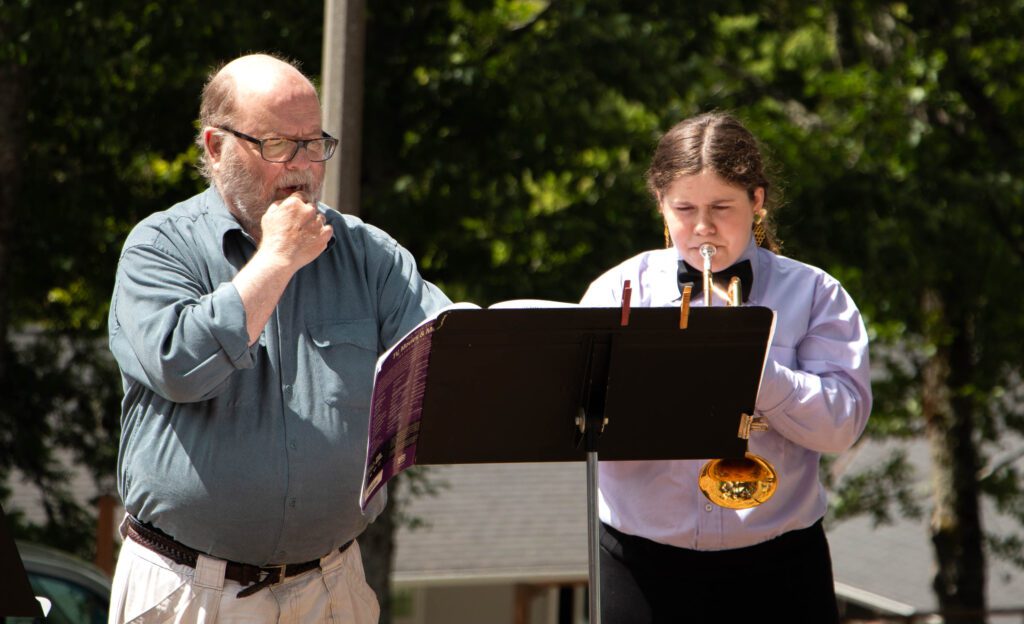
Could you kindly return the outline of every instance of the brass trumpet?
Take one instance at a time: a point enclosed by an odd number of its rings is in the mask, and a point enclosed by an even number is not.
[[[759,505],[774,496],[778,484],[777,473],[771,464],[763,458],[748,451],[743,459],[712,459],[703,466],[698,479],[698,486],[709,500],[719,506],[731,509],[745,509]],[[739,306],[741,302],[741,285],[738,277],[732,278],[725,293],[712,280],[711,259],[717,250],[713,245],[705,244],[699,248],[703,261],[704,307],[712,306],[712,292],[718,294],[730,306]],[[767,424],[761,419],[742,413],[738,436],[749,441],[750,431],[767,431]]]

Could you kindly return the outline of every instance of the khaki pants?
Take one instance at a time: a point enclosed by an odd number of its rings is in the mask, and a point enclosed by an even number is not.
[[[257,623],[308,624],[326,622],[338,624],[377,624],[379,617],[379,606],[375,595],[365,580],[358,544],[354,543],[344,553],[334,552],[323,559],[320,568],[291,577],[241,599],[235,596],[244,586],[224,578],[225,561],[201,555],[195,569],[177,564],[127,538],[121,549],[113,582],[109,620],[109,624],[134,623],[140,624],[171,623]]]

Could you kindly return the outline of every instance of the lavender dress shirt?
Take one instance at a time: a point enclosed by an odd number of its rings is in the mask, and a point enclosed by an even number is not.
[[[620,531],[672,546],[698,550],[718,550],[744,547],[767,541],[789,531],[806,528],[825,515],[827,494],[817,475],[821,453],[840,453],[854,444],[865,428],[872,402],[869,374],[868,337],[858,308],[837,280],[821,270],[757,247],[752,241],[739,260],[750,259],[753,270],[753,288],[747,305],[765,306],[777,312],[776,328],[756,403],[756,414],[767,420],[769,431],[752,433],[748,449],[770,461],[778,472],[779,484],[775,496],[760,506],[744,510],[728,510],[709,503],[696,485],[703,461],[613,461],[599,463],[600,519]],[[643,252],[595,279],[582,299],[582,305],[619,307],[624,280],[631,280],[633,307],[679,306],[680,294],[676,279],[678,256],[675,248]],[[703,306],[703,297],[694,297],[691,306]]]

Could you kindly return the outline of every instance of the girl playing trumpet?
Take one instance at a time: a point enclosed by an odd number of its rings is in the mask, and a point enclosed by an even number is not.
[[[757,140],[733,115],[712,112],[682,121],[667,132],[658,143],[645,179],[665,222],[667,248],[644,252],[609,270],[590,285],[581,302],[588,306],[619,306],[624,281],[631,280],[633,306],[679,306],[682,284],[694,284],[693,305],[699,305],[701,247],[705,245],[716,280],[728,273],[740,274],[745,305],[765,306],[776,311],[776,326],[754,411],[770,429],[750,436],[750,450],[770,461],[779,474],[776,495],[759,506],[735,511],[712,505],[696,486],[703,461],[600,462],[600,493],[602,618],[615,624],[725,621],[737,611],[761,619],[795,622],[838,622],[829,548],[821,523],[826,510],[826,492],[817,475],[821,453],[842,453],[863,433],[871,408],[867,333],[856,305],[838,281],[820,269],[779,255],[772,225],[774,195]]]

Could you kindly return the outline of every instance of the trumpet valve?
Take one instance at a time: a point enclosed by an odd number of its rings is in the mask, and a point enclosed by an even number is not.
[[[742,287],[740,278],[736,276],[732,276],[728,285],[727,300],[729,306],[737,307],[741,305]]]
[[[751,431],[768,431],[768,425],[763,418],[750,415],[745,413],[741,415],[738,433],[738,437],[745,440],[749,440]]]

